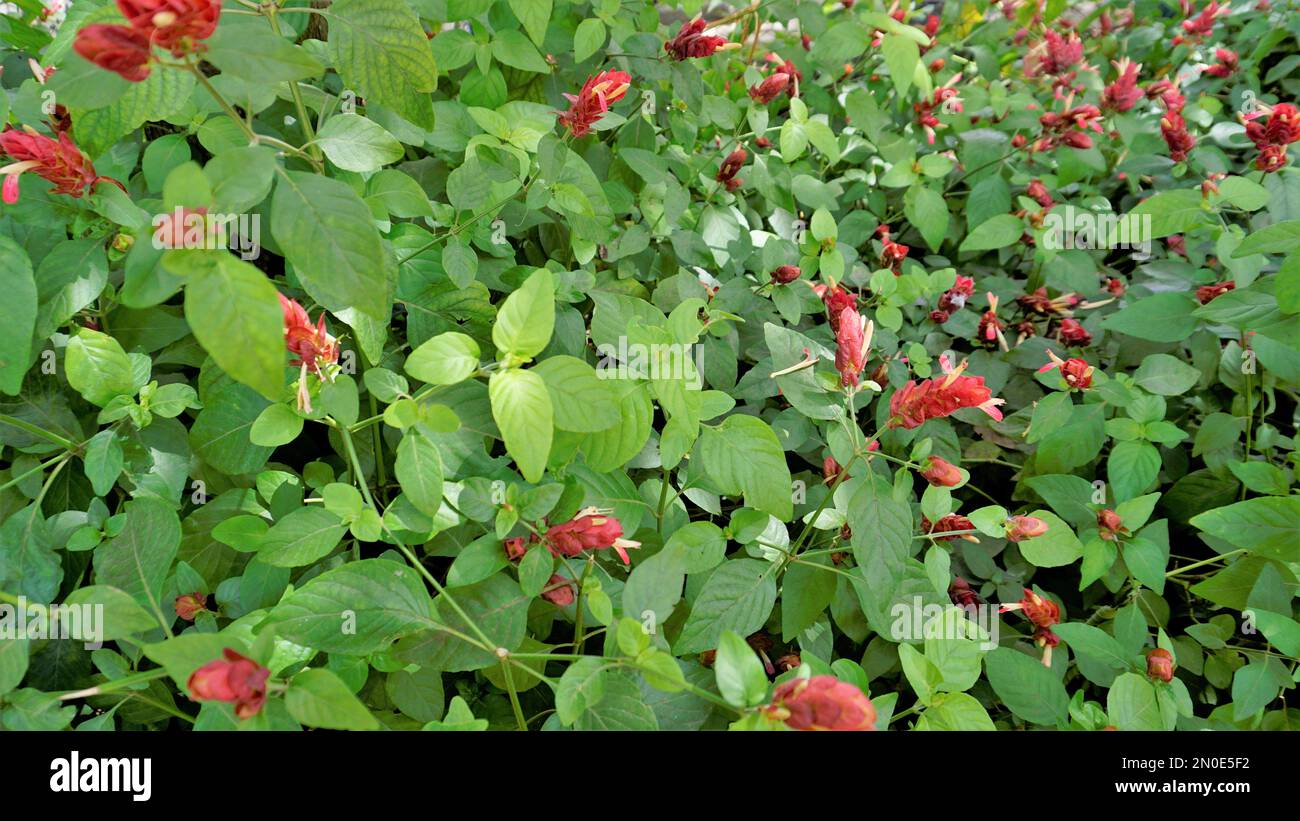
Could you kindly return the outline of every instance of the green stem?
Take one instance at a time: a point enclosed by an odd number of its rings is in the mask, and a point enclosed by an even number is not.
[[[31,434],[48,440],[65,448],[70,451],[74,450],[78,447],[73,441],[52,432],[45,430],[25,421],[6,414],[0,414],[0,422],[20,429]]]
[[[1247,549],[1237,549],[1209,558],[1169,571],[1164,575],[1167,577],[1173,577],[1212,563],[1221,561],[1226,558],[1234,555],[1247,552]]]
[[[512,668],[507,658],[501,657],[500,663],[507,690],[519,731],[527,731],[527,721],[523,714],[522,708],[514,681]]]

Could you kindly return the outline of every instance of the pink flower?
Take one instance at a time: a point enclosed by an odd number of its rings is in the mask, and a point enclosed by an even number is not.
[[[260,711],[266,699],[266,683],[271,670],[227,647],[223,652],[224,658],[212,661],[194,671],[187,683],[191,699],[197,701],[220,701],[234,704],[237,717],[247,719]]]
[[[776,688],[771,703],[763,710],[772,718],[783,721],[792,729],[830,731],[862,731],[875,729],[876,711],[869,698],[855,685],[840,681],[829,674],[805,679],[796,679],[783,683]]]
[[[4,202],[12,204],[18,200],[18,176],[29,171],[53,184],[51,192],[81,198],[100,181],[107,181],[122,186],[115,180],[97,175],[92,164],[66,133],[60,132],[56,139],[42,135],[29,128],[23,131],[7,127],[0,135],[0,152],[15,161],[0,168],[0,173],[6,176],[3,193]]]
[[[1004,400],[992,397],[989,389],[985,386],[983,377],[962,375],[969,362],[965,361],[955,369],[950,369],[947,359],[942,358],[945,376],[918,383],[912,379],[895,392],[890,401],[890,425],[913,429],[930,419],[947,417],[957,410],[964,408],[978,408],[999,422],[1003,415],[997,408]]]
[[[841,313],[838,330],[836,335],[837,345],[835,361],[836,367],[841,376],[841,385],[846,387],[858,385],[861,372],[865,368],[867,353],[871,336],[871,324],[852,307],[846,307]]]
[[[200,591],[190,593],[176,597],[174,604],[175,613],[182,619],[191,622],[195,620],[197,613],[205,610],[208,596]]]
[[[1048,532],[1049,527],[1046,521],[1036,517],[1021,515],[1008,518],[1006,522],[1006,538],[1012,542],[1018,542],[1043,535]]]
[[[582,509],[572,521],[550,527],[542,539],[554,556],[576,557],[584,551],[590,551],[613,548],[625,565],[631,563],[626,549],[639,547],[641,543],[621,538],[623,533],[620,521],[595,507]]]
[[[938,456],[930,456],[926,468],[920,473],[932,487],[955,487],[962,482],[962,472],[958,467]]]

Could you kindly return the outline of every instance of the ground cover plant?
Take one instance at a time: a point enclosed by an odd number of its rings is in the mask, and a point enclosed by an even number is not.
[[[1288,729],[1296,723],[1300,498],[1293,493],[1300,354],[1300,175],[1288,150],[1300,137],[1300,17],[1290,2],[854,2],[654,3],[637,0],[18,0],[0,6],[0,176],[0,725],[7,729],[847,730],[1042,729]]]

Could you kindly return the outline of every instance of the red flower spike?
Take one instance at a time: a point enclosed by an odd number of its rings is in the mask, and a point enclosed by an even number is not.
[[[577,95],[565,94],[565,98],[570,101],[570,107],[567,111],[557,112],[557,119],[569,132],[573,138],[580,138],[591,132],[592,126],[603,117],[611,105],[624,97],[630,87],[631,75],[621,71],[603,71],[589,78]]]
[[[223,652],[224,658],[212,661],[194,671],[187,683],[191,699],[197,701],[216,701],[233,703],[237,718],[246,719],[258,714],[266,700],[266,682],[270,675],[269,669],[227,647]]]
[[[875,729],[876,711],[869,698],[855,685],[840,681],[830,674],[788,681],[776,687],[771,703],[763,710],[770,718],[782,721],[791,729],[825,731],[866,731]]]

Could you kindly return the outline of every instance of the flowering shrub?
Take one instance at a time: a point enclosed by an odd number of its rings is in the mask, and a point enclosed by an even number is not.
[[[907,2],[555,0],[79,0],[3,5],[0,253],[0,724],[9,729],[875,729],[1273,729],[1295,724],[1284,697],[1297,681],[1300,500],[1293,492],[1300,357],[1300,200],[1297,17],[1292,2]]]

